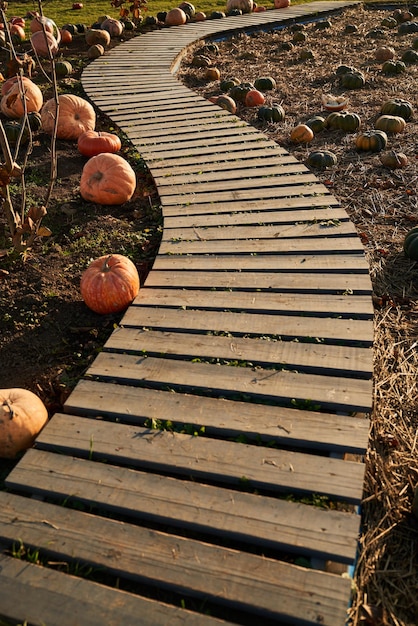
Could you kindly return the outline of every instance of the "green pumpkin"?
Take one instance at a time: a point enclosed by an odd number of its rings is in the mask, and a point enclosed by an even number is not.
[[[381,22],[381,26],[391,29],[394,28],[396,28],[398,24],[397,20],[392,17],[385,17]]]
[[[417,33],[418,31],[418,22],[414,21],[406,21],[408,22],[401,23],[398,27],[398,34],[404,35],[405,34],[410,34]]]
[[[280,50],[285,51],[290,51],[294,48],[294,44],[292,42],[288,41],[289,42],[282,42],[279,47]]]
[[[413,113],[413,109],[412,105],[409,101],[399,98],[394,98],[387,101],[382,105],[381,112],[382,115],[393,115],[401,117],[406,121],[412,117]]]
[[[285,118],[285,111],[281,105],[270,106],[263,106],[259,107],[257,114],[258,121],[261,121],[275,123],[283,121]]]
[[[6,121],[3,125],[6,136],[8,141],[11,146],[15,146],[20,136],[22,129],[22,125],[17,121]],[[28,143],[29,137],[29,132],[27,127],[23,127],[22,135],[20,141],[21,145]]]
[[[361,151],[379,152],[385,149],[387,145],[388,139],[387,135],[384,131],[378,130],[369,130],[358,134],[355,140],[355,144],[357,149]]]
[[[238,8],[234,8],[227,11],[226,16],[240,16],[244,13]]]
[[[413,65],[418,64],[418,54],[417,50],[409,49],[404,52],[404,53],[401,58],[402,61],[406,64]]]
[[[416,226],[410,230],[405,237],[403,246],[404,252],[406,257],[410,258],[411,260],[418,261],[418,226]]]
[[[406,71],[406,64],[402,61],[394,61],[390,60],[385,62],[382,67],[382,73],[388,76],[394,76],[402,73]]]
[[[221,81],[219,86],[221,91],[225,93],[227,92],[233,87],[239,84],[240,82],[238,78],[233,77],[229,78],[228,78]]]
[[[328,115],[326,119],[326,127],[332,129],[342,130],[346,132],[355,132],[360,127],[361,123],[360,117],[356,114],[345,111],[338,112],[333,112]]]
[[[244,82],[234,86],[230,89],[229,94],[235,101],[243,103],[245,100],[247,93],[255,88],[253,84]]]
[[[209,19],[222,19],[226,17],[226,15],[224,12],[220,11],[214,11],[210,14]]]
[[[365,78],[361,71],[357,71],[351,72],[347,72],[342,75],[340,80],[342,88],[351,89],[359,89],[365,86]]]
[[[306,121],[305,124],[306,125],[311,128],[314,133],[317,134],[324,130],[326,127],[326,120],[324,117],[320,116],[314,116]]]
[[[40,130],[42,125],[42,120],[41,115],[37,112],[34,111],[32,112],[27,113],[27,118],[30,128],[32,132],[36,132]],[[23,117],[19,119],[19,124],[23,125],[24,123],[24,119]]]
[[[316,23],[315,28],[318,30],[324,30],[328,29],[332,27],[332,24],[330,20],[326,19],[327,20],[321,20]]]
[[[66,30],[66,31],[70,32],[70,34],[74,36],[74,35],[78,34],[76,25],[68,23],[63,26],[62,25],[62,30]]]
[[[355,67],[342,64],[337,67],[335,73],[337,76],[341,76],[347,73],[353,73],[357,71]]]
[[[381,115],[377,120],[375,124],[375,128],[383,131],[387,133],[394,134],[400,133],[404,131],[406,124],[405,119],[399,116],[387,115]]]
[[[57,77],[61,78],[67,76],[71,74],[73,70],[73,68],[70,62],[68,61],[57,61],[55,64],[55,69]]]
[[[265,91],[272,90],[276,88],[276,82],[274,78],[269,76],[258,77],[254,82],[254,88],[260,91]]]
[[[328,169],[336,165],[337,163],[337,159],[336,155],[332,152],[327,150],[322,150],[318,151],[314,151],[309,154],[306,161],[307,165],[313,168],[321,170]]]

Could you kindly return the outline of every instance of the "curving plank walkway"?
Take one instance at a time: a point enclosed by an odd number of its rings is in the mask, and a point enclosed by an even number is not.
[[[360,520],[359,513],[372,392],[372,322],[371,285],[361,243],[343,208],[306,168],[259,131],[188,90],[174,77],[186,47],[197,39],[322,15],[354,3],[319,2],[275,11],[166,29],[140,36],[112,50],[85,70],[82,83],[88,96],[119,125],[148,164],[160,192],[164,221],[163,239],[155,264],[139,295],[66,403],[65,414],[56,414],[8,478],[9,493],[0,493],[0,541],[7,546],[15,542],[40,550],[47,561],[76,562],[78,568],[59,571],[0,555],[0,616],[37,624],[178,624],[263,623],[344,625],[350,596],[350,579],[341,575],[354,564]],[[97,583],[76,576],[93,566]],[[167,431],[149,429],[149,425],[166,424]]]

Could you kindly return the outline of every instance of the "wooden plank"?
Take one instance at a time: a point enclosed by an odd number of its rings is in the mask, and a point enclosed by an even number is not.
[[[186,623],[196,626],[215,626],[230,623],[202,614],[198,614],[150,599],[139,596],[65,573],[53,568],[44,567],[0,554],[0,616],[15,623],[29,623],[35,626],[97,626],[119,626],[123,624],[136,624],[139,614],[141,626],[180,626]]]
[[[246,493],[214,486],[102,464],[37,450],[30,450],[6,479],[6,485],[9,489],[32,493],[44,497],[81,502],[125,517],[183,528],[232,541],[242,542],[272,550],[352,564],[356,550],[360,519],[357,514],[321,509],[314,506]]]
[[[130,131],[130,139],[138,138],[144,141],[144,145],[149,145],[156,142],[161,143],[170,143],[173,141],[178,141],[185,145],[189,144],[194,147],[196,143],[218,137],[218,141],[230,140],[233,137],[241,137],[242,141],[246,141],[247,137],[251,137],[257,130],[252,126],[244,123],[237,118],[233,118],[230,120],[226,117],[213,120],[212,124],[201,127],[197,124],[186,126],[182,123],[177,127],[173,124],[166,127],[157,125],[153,128],[148,127],[144,129],[138,126]]]
[[[350,588],[350,581],[334,575],[307,569],[256,555],[239,552],[99,517],[2,492],[0,496],[0,537],[10,542],[20,539],[25,545],[38,547],[58,559],[79,559],[112,574],[176,591],[182,594],[207,599],[226,606],[241,609],[247,613],[284,620],[290,623],[319,623],[331,626],[344,622]]]
[[[246,225],[201,226],[197,218],[193,227],[168,228],[164,227],[163,240],[175,239],[191,241],[231,239],[237,240],[244,239],[270,239],[311,237],[320,237],[324,235],[335,237],[352,235],[356,232],[353,225],[350,221],[330,220],[313,221],[301,223],[293,223],[285,222],[261,224],[257,223]],[[257,220],[257,215],[253,215],[253,221]],[[184,193],[188,193],[186,185]]]
[[[348,216],[343,209],[324,207],[304,209],[296,209],[290,212],[286,209],[276,211],[272,209],[261,211],[245,211],[243,206],[243,210],[239,212],[205,213],[207,214],[189,215],[164,216],[164,225],[166,229],[175,228],[188,228],[218,226],[232,226],[253,224],[254,225],[267,224],[280,224],[295,228],[293,227],[304,225],[308,230],[316,223],[320,232],[320,223],[325,227],[326,222],[344,222],[348,220]]]
[[[220,138],[214,134],[212,136],[200,138],[198,135],[195,139],[189,141],[185,139],[178,144],[176,139],[171,140],[166,136],[166,141],[162,141],[157,138],[144,138],[140,136],[137,137],[131,128],[130,139],[139,148],[142,155],[148,154],[151,150],[155,153],[165,153],[174,150],[179,153],[179,157],[183,154],[187,156],[191,154],[194,150],[198,151],[209,148],[214,149],[220,154],[225,151],[230,144],[238,143],[241,150],[244,143],[251,149],[251,142],[261,142],[262,137],[257,129],[243,127],[237,129],[237,133],[225,133],[222,137],[222,142],[220,145]]]
[[[211,289],[220,288],[253,290],[260,289],[283,291],[313,292],[318,291],[328,293],[340,293],[344,292],[363,293],[371,293],[371,285],[369,276],[365,274],[338,273],[320,273],[280,272],[270,273],[266,272],[214,271],[186,271],[178,272],[174,275],[170,272],[153,270],[147,277],[147,286],[170,287],[174,284],[179,288],[194,288]]]
[[[294,212],[297,216],[299,212],[306,214],[306,218],[313,220],[319,214],[319,220],[323,218],[322,211],[326,213],[332,219],[334,215],[338,218],[342,210],[336,199],[329,195],[283,197],[268,199],[249,200],[244,202],[235,201],[219,204],[206,203],[206,204],[183,204],[175,206],[164,206],[164,217],[181,216],[193,216],[218,215],[221,220],[223,213],[229,214],[250,213],[255,212],[266,213],[270,211],[282,213],[284,218],[290,221],[290,217]],[[346,218],[347,212],[343,209]]]
[[[223,172],[227,164],[228,170],[234,171],[234,175],[238,175],[237,170],[239,171],[251,164],[251,167],[255,169],[266,167],[271,167],[284,168],[284,172],[289,167],[304,167],[301,163],[295,162],[294,157],[283,151],[283,153],[276,153],[272,151],[268,152],[257,157],[252,157],[247,153],[242,153],[242,157],[219,162],[208,157],[207,159],[208,163],[202,163],[196,162],[188,165],[184,164],[176,166],[173,162],[167,167],[162,166],[158,167],[156,163],[152,168],[153,175],[162,185],[166,184],[170,184],[170,177],[175,179],[179,178],[180,182],[187,182],[191,176],[197,180],[204,175],[208,179],[214,179],[220,176],[220,172]]]
[[[235,270],[240,271],[244,270],[261,271],[324,271],[334,273],[344,272],[368,273],[368,268],[364,256],[359,254],[325,255],[268,255],[246,256],[213,255],[209,258],[205,255],[192,255],[188,256],[178,255],[165,255],[159,254],[153,265],[153,270],[179,271],[186,270],[205,270],[210,266],[211,270]]]
[[[233,168],[231,170],[233,176],[237,178],[254,178],[259,177],[263,178],[271,176],[284,176],[293,174],[306,173],[307,169],[302,163],[293,161],[282,163],[278,163],[276,158],[272,164],[268,163],[267,157],[265,165],[261,158],[259,167],[251,161],[246,164],[242,164],[241,169]],[[219,188],[220,183],[224,188],[225,180],[223,180],[221,184],[219,180],[220,176],[219,171],[214,171],[210,168],[201,168],[197,174],[179,174],[173,177],[163,173],[163,176],[155,178],[159,189],[167,190],[170,194],[170,188],[176,188],[180,185],[202,184],[206,184],[210,182],[216,182]],[[226,176],[226,170],[230,170],[224,163],[223,168],[223,175]]]
[[[324,236],[315,238],[286,238],[239,240],[221,240],[209,241],[205,240],[191,241],[183,241],[176,239],[168,241],[163,239],[158,253],[165,254],[265,254],[314,254],[337,254],[355,252],[365,252],[358,236],[346,237],[328,237]]]
[[[102,380],[128,382],[135,385],[176,390],[214,396],[226,396],[241,399],[246,397],[252,401],[275,403],[288,406],[293,403],[305,405],[317,406],[325,410],[357,411],[364,412],[370,411],[372,392],[372,381],[297,373],[284,370],[242,367],[221,366],[198,362],[192,363],[169,359],[116,354],[101,352],[88,370],[87,375]]]
[[[156,306],[160,308],[167,307],[181,309],[190,309],[239,311],[243,313],[251,311],[264,313],[285,312],[303,313],[307,316],[314,314],[318,317],[327,316],[335,316],[343,318],[352,317],[359,319],[371,319],[373,315],[373,306],[370,296],[365,296],[349,294],[341,295],[319,294],[296,294],[260,292],[249,293],[241,292],[211,291],[209,300],[207,292],[199,290],[190,290],[171,288],[153,288],[146,285],[140,291],[131,308],[132,312],[136,311],[136,306]]]
[[[310,373],[326,374],[359,378],[370,378],[372,371],[372,355],[370,349],[345,346],[277,341],[200,334],[167,332],[144,329],[119,327],[111,335],[103,347],[110,351],[135,353],[140,355],[172,357],[185,359],[218,360],[222,362],[249,362],[266,367],[281,365],[287,369]]]
[[[40,449],[70,454],[93,460],[105,460],[116,465],[120,464],[139,469],[232,486],[245,485],[252,489],[262,490],[271,494],[320,494],[352,504],[358,504],[362,496],[362,486],[364,474],[364,464],[355,462],[265,447],[151,429],[56,413],[37,438],[37,445]]]
[[[264,314],[256,315],[249,313],[237,313],[229,311],[209,311],[204,315],[198,310],[192,308],[186,309],[162,309],[143,306],[129,307],[121,321],[121,326],[134,326],[175,331],[198,332],[204,333],[209,332],[237,336],[242,335],[249,336],[254,335],[262,337],[295,339],[307,342],[312,339],[316,343],[327,342],[363,344],[370,346],[373,340],[373,325],[372,320],[339,319],[333,318],[329,319],[289,315],[283,316]],[[207,292],[207,302],[211,302],[212,292]],[[135,302],[140,305],[140,294]]]
[[[89,380],[80,380],[64,405],[65,412],[85,416],[103,417],[126,423],[144,425],[147,420],[168,421],[180,427],[192,425],[197,432],[203,427],[206,434],[226,438],[235,438],[244,437],[249,441],[274,442],[279,445],[343,454],[347,452],[355,454],[364,454],[367,448],[369,423],[364,417],[341,415],[290,408],[222,399],[218,399],[177,393],[174,397],[171,392]]]
[[[245,175],[240,179],[224,180],[220,185],[219,181],[190,183],[178,186],[177,184],[169,185],[163,187],[159,190],[160,196],[164,203],[166,196],[173,196],[177,197],[179,193],[195,194],[201,196],[208,193],[217,192],[220,188],[224,191],[235,190],[255,190],[280,186],[291,185],[303,185],[312,183],[317,181],[317,177],[305,168],[295,174],[282,174],[271,176],[259,176],[257,171],[254,172],[248,169]],[[224,175],[227,176],[226,170]]]
[[[204,154],[213,154],[216,143],[216,139],[208,140],[203,144],[198,144],[195,146],[185,146],[181,149],[174,143],[147,146],[139,139],[132,138],[132,143],[138,150],[143,158],[147,161],[166,159],[175,159],[177,162],[184,157],[189,157],[200,156]],[[231,137],[231,142],[223,141],[228,145],[217,146],[217,159],[222,161],[223,155],[234,151],[234,149],[241,151],[243,148],[243,143],[239,137]],[[251,135],[254,139],[256,149],[262,149],[269,146],[273,147],[271,140],[263,139],[256,135]],[[322,189],[326,189],[324,185],[317,185]],[[246,137],[246,142],[250,143],[249,137]],[[248,150],[252,149],[249,145]]]

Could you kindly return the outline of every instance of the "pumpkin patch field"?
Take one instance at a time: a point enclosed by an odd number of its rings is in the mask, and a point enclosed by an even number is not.
[[[187,86],[261,130],[305,164],[335,194],[355,225],[369,261],[375,309],[375,367],[374,408],[368,456],[362,553],[355,581],[359,591],[352,608],[353,624],[405,626],[416,623],[418,570],[414,561],[417,550],[417,521],[411,514],[411,504],[418,479],[418,386],[418,31],[417,6],[375,9],[360,5],[319,21],[290,25],[279,31],[239,34],[228,40],[196,43],[188,52],[177,76]],[[158,192],[144,162],[108,118],[95,109],[95,120],[80,134],[61,127],[57,136],[57,178],[43,223],[50,236],[37,238],[24,257],[11,254],[7,221],[0,209],[0,376],[2,388],[25,388],[39,395],[51,414],[60,410],[69,393],[91,363],[120,319],[118,307],[111,311],[87,305],[80,290],[80,279],[96,258],[109,265],[110,255],[123,255],[135,264],[141,286],[150,270],[161,239],[162,220]],[[62,36],[56,63],[61,111],[71,117],[84,96],[80,82],[81,69],[97,54],[135,33],[90,39],[75,31],[70,39]],[[36,204],[50,183],[50,121],[55,110],[51,87],[36,66],[30,75],[48,105],[41,129],[33,127],[33,146],[26,168],[27,199]],[[124,182],[124,196],[113,201],[96,193],[97,171],[93,164],[119,171],[122,158]],[[5,108],[0,114],[3,122],[10,125],[10,142],[16,141],[16,127]],[[7,80],[7,54],[0,51],[0,71]],[[90,302],[89,282],[84,297]],[[34,88],[34,107],[39,94]],[[4,106],[13,106],[13,97]]]

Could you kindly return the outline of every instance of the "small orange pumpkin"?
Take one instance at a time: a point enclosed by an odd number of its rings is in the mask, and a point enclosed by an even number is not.
[[[69,30],[65,29],[61,29],[60,32],[61,40],[61,44],[67,44],[72,42],[73,38],[72,34]]]
[[[291,2],[291,0],[274,0],[274,8],[278,9],[282,8],[286,8],[290,6]]]
[[[38,86],[29,79],[24,80],[21,85],[17,79],[9,83],[10,87],[1,98],[0,105],[1,112],[8,117],[13,119],[17,119],[21,117],[25,114],[25,106],[27,112],[40,111],[43,103],[43,96],[41,91]]]
[[[265,101],[265,97],[261,91],[254,89],[250,89],[247,93],[245,97],[245,105],[248,107],[254,107],[262,105]]]
[[[48,419],[48,413],[44,404],[38,396],[29,390],[17,388],[0,389],[0,458],[13,458],[20,452],[32,446],[34,440],[46,423]]]
[[[23,27],[19,24],[12,24],[10,27],[10,32],[11,36],[20,42],[23,42],[26,38],[24,27]]]
[[[310,127],[304,124],[299,124],[295,126],[291,132],[290,138],[292,143],[299,144],[308,143],[312,141],[314,137],[314,133]]]
[[[112,133],[104,132],[100,132],[92,130],[87,130],[81,134],[78,138],[77,146],[79,151],[83,156],[90,157],[103,153],[117,153],[121,148],[121,141],[119,137]]]
[[[58,97],[59,101],[59,117],[57,129],[57,138],[67,140],[77,140],[80,135],[87,130],[94,130],[96,121],[96,117],[94,109],[90,103],[84,99],[78,96],[69,94],[63,94]],[[56,104],[54,99],[50,99],[44,105],[41,111],[42,127],[43,131],[49,134],[53,132],[56,113]]]
[[[140,286],[138,273],[136,267],[130,259],[120,254],[113,254],[100,257],[91,262],[81,277],[80,289],[83,300],[90,309],[99,314],[112,314],[121,312],[129,305],[138,294]]]
[[[102,153],[90,158],[84,166],[81,177],[80,184],[80,193],[85,200],[99,204],[106,205],[119,205],[129,200],[132,196],[136,187],[136,176],[134,171],[128,162],[121,155],[106,153]]]

